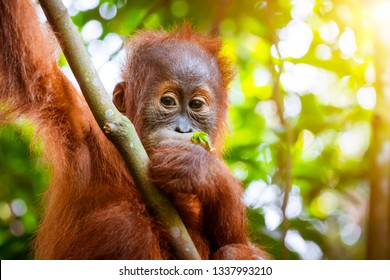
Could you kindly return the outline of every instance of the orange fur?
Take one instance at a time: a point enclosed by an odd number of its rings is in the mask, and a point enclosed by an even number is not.
[[[164,228],[156,218],[150,213],[115,147],[102,134],[85,103],[57,66],[50,37],[38,21],[32,4],[25,0],[10,1],[0,0],[0,101],[8,104],[8,111],[14,116],[23,115],[32,119],[38,127],[38,134],[44,138],[46,156],[53,165],[53,177],[45,197],[46,209],[36,237],[34,252],[37,259],[175,259]],[[189,143],[162,142],[151,150],[150,178],[158,187],[170,194],[203,259],[248,259],[265,258],[266,254],[248,242],[246,231],[245,210],[241,202],[242,189],[218,155],[209,154],[202,147]],[[129,44],[129,60],[133,63],[132,56],[143,46],[149,44],[160,44],[167,40],[181,39],[198,45],[215,58],[222,76],[221,87],[224,92],[232,76],[230,67],[224,58],[219,56],[220,40],[197,35],[186,25],[170,34],[164,32],[146,31],[138,34]],[[142,100],[143,76],[137,76],[133,86],[140,89],[131,96],[127,96],[127,106],[133,107],[128,117],[134,122],[138,132],[142,132],[142,116],[137,106]],[[227,107],[227,99],[225,91],[220,104],[215,140],[220,152]],[[123,80],[135,79],[129,76],[132,65],[127,64],[124,70]]]

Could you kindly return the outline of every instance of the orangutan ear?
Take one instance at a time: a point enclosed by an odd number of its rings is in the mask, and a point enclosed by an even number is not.
[[[120,82],[116,84],[116,85],[113,92],[113,102],[118,110],[123,114],[125,113],[126,109],[125,98],[124,98],[126,86],[125,82]]]

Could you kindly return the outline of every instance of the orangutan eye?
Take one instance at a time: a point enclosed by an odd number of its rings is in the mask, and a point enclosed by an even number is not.
[[[160,100],[160,101],[163,105],[167,107],[171,107],[176,105],[175,99],[169,96],[163,96]]]
[[[198,99],[195,99],[191,101],[189,105],[191,107],[189,108],[195,109],[199,109],[203,107],[204,106],[204,102]]]

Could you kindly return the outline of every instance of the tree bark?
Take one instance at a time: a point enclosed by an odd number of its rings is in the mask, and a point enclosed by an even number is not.
[[[376,37],[375,48],[375,55],[374,59],[376,74],[376,82],[375,86],[377,95],[377,101],[372,120],[372,137],[370,173],[370,197],[368,227],[367,252],[367,259],[390,259],[390,236],[389,229],[390,217],[389,213],[390,209],[389,205],[390,201],[389,193],[390,179],[390,116],[389,114],[390,102],[384,93],[385,84],[382,77],[385,72],[386,64],[389,60],[388,51],[384,49],[383,44]]]

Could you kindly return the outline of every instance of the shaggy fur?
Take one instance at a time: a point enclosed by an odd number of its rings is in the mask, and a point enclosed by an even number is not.
[[[98,127],[82,96],[76,91],[57,66],[50,35],[39,23],[32,4],[25,0],[0,0],[0,102],[7,102],[7,111],[15,117],[20,115],[27,116],[35,122],[45,143],[45,154],[53,167],[52,180],[45,197],[45,212],[37,234],[34,249],[35,257],[39,259],[175,259],[164,228],[148,209],[115,147],[107,140]],[[266,257],[265,253],[249,243],[246,230],[245,209],[241,201],[242,189],[238,181],[233,177],[220,157],[227,107],[226,88],[233,74],[226,60],[219,55],[220,43],[218,39],[198,36],[187,25],[168,34],[162,31],[149,31],[141,32],[131,39],[127,47],[127,62],[123,70],[123,79],[126,84],[125,100],[126,114],[133,122],[150,156],[150,178],[154,184],[170,195],[203,259],[257,259]],[[200,146],[185,141],[149,141],[148,133],[155,123],[152,107],[148,107],[149,85],[153,79],[152,66],[146,60],[145,50],[159,49],[168,46],[192,48],[194,53],[210,61],[210,73],[215,74],[218,109],[212,112],[209,129],[211,139],[216,147],[216,152],[210,153]]]

